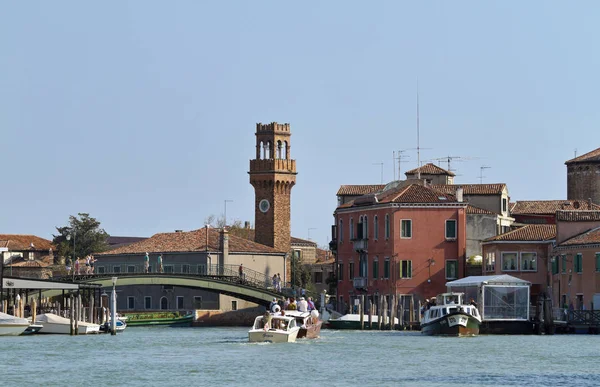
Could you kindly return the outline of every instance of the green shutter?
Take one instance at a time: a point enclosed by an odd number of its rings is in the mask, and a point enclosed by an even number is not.
[[[408,272],[407,275],[408,278],[412,278],[412,260],[408,260],[410,261],[407,261]]]
[[[575,270],[577,273],[581,273],[582,271],[582,255],[583,254],[579,253],[576,255],[575,266]]]
[[[561,255],[562,270],[562,273],[566,273],[567,269],[567,259],[566,255]]]

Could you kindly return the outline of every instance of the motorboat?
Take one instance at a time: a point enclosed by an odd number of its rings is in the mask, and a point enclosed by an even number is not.
[[[303,312],[295,310],[285,310],[285,316],[293,317],[296,321],[296,325],[300,327],[297,338],[308,338],[310,339],[319,337],[321,328],[323,321],[319,318],[319,314],[317,310],[313,310],[310,312]]]
[[[257,316],[252,327],[248,332],[249,342],[268,342],[272,343],[291,342],[295,342],[301,328],[296,323],[295,317],[276,315],[268,312],[264,315]]]
[[[479,330],[481,323],[481,317],[475,305],[463,304],[463,293],[444,293],[437,296],[434,305],[430,305],[424,314],[421,324],[421,333],[428,335],[457,336],[475,336],[479,334]]]
[[[23,331],[22,335],[27,335],[37,333],[43,328],[43,324],[33,323],[30,322],[29,326]]]
[[[39,314],[36,319],[36,324],[42,324],[43,328],[40,329],[39,334],[70,334],[71,330],[71,320],[52,313]],[[99,333],[100,325],[81,321],[77,321],[78,331],[79,335]]]
[[[29,322],[27,319],[23,318],[16,317],[12,315],[0,312],[0,336],[14,336],[22,334],[29,326]]]
[[[360,320],[360,314],[347,314],[335,319],[329,319],[326,325],[328,328],[335,329],[340,329],[357,330],[361,329]],[[367,330],[372,329],[379,329],[379,320],[377,315],[371,315],[371,326],[369,326],[369,315],[364,313],[363,318],[363,329]],[[399,321],[397,317],[394,317],[394,325],[396,328],[399,324]]]
[[[124,331],[127,326],[127,323],[119,318],[117,318],[116,322],[116,326],[115,328],[117,333],[122,332]],[[101,325],[100,326],[100,331],[106,332],[110,332],[112,326],[110,320],[105,323]]]

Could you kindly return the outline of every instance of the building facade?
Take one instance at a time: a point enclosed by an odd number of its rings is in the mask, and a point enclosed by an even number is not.
[[[573,200],[584,200],[589,199],[596,204],[600,204],[600,148],[599,148],[585,154],[567,161],[565,163],[567,167],[567,198]]]

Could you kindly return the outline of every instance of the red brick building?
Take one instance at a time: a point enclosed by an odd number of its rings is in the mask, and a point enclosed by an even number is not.
[[[600,210],[600,206],[592,203],[590,200],[532,200],[530,201],[517,201],[511,209],[511,215],[517,223],[532,224],[555,224],[555,217],[556,211],[563,210],[574,210],[578,211],[585,210]]]
[[[361,295],[365,295],[366,299],[377,303],[380,295],[396,294],[413,296],[415,300],[423,300],[446,290],[445,282],[464,276],[466,237],[466,213],[467,203],[457,201],[456,196],[439,192],[410,180],[402,182],[392,182],[377,192],[361,196],[338,206],[334,214],[335,219],[333,247],[336,251],[338,310],[342,312]],[[351,187],[345,186],[347,192]]]

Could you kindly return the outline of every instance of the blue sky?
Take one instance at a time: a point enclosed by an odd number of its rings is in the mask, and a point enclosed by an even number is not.
[[[481,166],[486,166],[484,183],[507,183],[512,200],[566,198],[566,160],[600,147],[598,96],[600,74],[598,2],[378,1],[281,2],[113,1],[98,3],[73,1],[4,2],[0,16],[0,158],[3,207],[0,219],[0,233],[33,234],[48,238],[78,212],[91,213],[111,235],[150,236],[156,233],[200,228],[209,215],[222,216],[227,198],[227,218],[254,221],[254,195],[247,173],[254,151],[256,122],[290,122],[292,133],[292,157],[297,160],[297,183],[292,192],[292,235],[327,244],[340,184],[380,184],[383,161],[385,182],[394,179],[393,151],[416,147],[416,91],[419,84],[422,161],[451,155],[464,158],[451,164],[457,183],[478,183]],[[401,170],[417,167],[416,151],[409,150]]]

